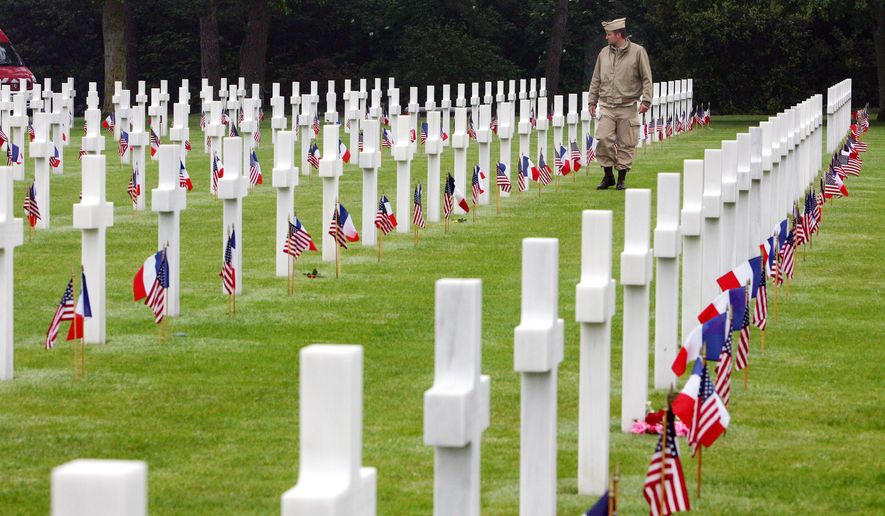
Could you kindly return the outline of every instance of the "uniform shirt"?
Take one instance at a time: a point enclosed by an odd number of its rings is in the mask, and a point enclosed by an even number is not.
[[[620,49],[610,45],[601,50],[597,59],[589,90],[589,104],[594,105],[598,101],[605,106],[618,107],[633,105],[641,98],[643,102],[651,103],[652,95],[652,73],[646,50],[641,46],[628,40],[626,46]]]

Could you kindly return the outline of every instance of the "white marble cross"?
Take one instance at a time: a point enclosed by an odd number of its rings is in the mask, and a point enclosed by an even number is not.
[[[590,164],[587,160],[585,147],[588,136],[593,136],[595,139],[595,134],[591,128],[591,122],[593,119],[590,114],[589,107],[589,91],[583,91],[581,98],[580,114],[581,130],[581,138],[578,142],[579,149],[582,149],[581,156],[581,162],[586,168]]]
[[[160,97],[160,88],[151,88],[150,93],[151,102],[147,109],[148,118],[148,122],[150,129],[157,137],[161,137],[160,120],[161,116]],[[158,154],[151,155],[151,160],[155,162],[158,158]]]
[[[515,177],[512,172],[511,163],[511,142],[514,131],[514,104],[509,101],[497,103],[498,131],[500,157],[499,161],[505,165],[505,174],[509,180]],[[497,172],[497,166],[491,168],[490,183],[490,188],[498,189],[500,197],[508,197],[511,195],[510,191],[504,191],[499,189],[496,178]]]
[[[41,85],[39,83],[35,82],[32,87],[31,97],[29,101],[29,108],[33,111],[31,112],[35,114],[44,110],[44,101],[42,95]]]
[[[480,104],[477,109],[478,115],[478,119],[474,118],[473,121],[476,125],[475,129],[478,146],[478,164],[485,177],[479,176],[480,187],[482,191],[478,198],[479,204],[483,205],[488,204],[490,191],[490,179],[493,173],[490,156],[490,147],[492,139],[492,132],[490,128],[491,120],[491,104]],[[466,188],[466,182],[462,187]]]
[[[337,95],[335,92],[335,80],[328,80],[328,89],[326,95],[326,111],[324,115],[324,122],[330,124],[335,124],[339,123],[337,108]]]
[[[318,110],[319,97],[318,92],[318,81],[311,81],[310,84],[309,109],[310,119],[311,121],[317,116]],[[316,137],[311,136],[312,139]]]
[[[612,211],[584,210],[582,216],[581,259],[581,279],[576,289],[575,316],[580,325],[578,458],[578,493],[582,495],[600,495],[608,489],[611,362],[611,320],[615,312],[615,282],[612,276]]]
[[[680,215],[680,173],[659,173],[658,177],[656,226],[654,230],[654,238],[653,251],[656,258],[655,295],[654,387],[657,389],[676,388],[676,379],[670,367],[679,347],[679,271],[680,237],[679,219]]]
[[[417,149],[418,143],[418,123],[420,106],[418,102],[418,87],[410,87],[409,92],[409,103],[407,107],[409,115],[408,121],[409,129],[409,139],[411,150],[411,154],[414,154]],[[415,140],[411,141],[411,134],[415,134]]]
[[[22,219],[14,217],[15,205],[13,198],[13,172],[12,167],[0,166],[0,305],[6,308],[0,311],[0,381],[13,379],[14,369],[14,260],[13,256],[15,247],[20,246],[23,241],[23,223]]]
[[[476,126],[478,123],[480,99],[480,86],[478,82],[473,82],[471,86],[470,109],[471,119]]]
[[[519,82],[519,89],[518,96],[519,100],[524,100],[528,99],[527,92],[527,90],[526,79],[520,79]]]
[[[169,135],[170,141],[175,143],[180,149],[179,153],[181,162],[186,164],[188,152],[186,148],[186,142],[189,142],[188,112],[189,108],[188,104],[180,102],[173,104],[173,124],[169,131]]]
[[[720,259],[721,247],[721,238],[720,217],[722,209],[721,195],[722,175],[722,149],[706,149],[704,160],[704,184],[702,210],[704,219],[701,232],[702,254],[701,307],[712,301],[719,292],[716,280],[722,272]]]
[[[682,254],[681,325],[680,342],[684,342],[698,323],[697,317],[702,307],[702,286],[703,270],[701,232],[703,225],[702,205],[703,201],[704,169],[704,160],[685,160],[683,174],[683,188],[681,218]]]
[[[309,151],[312,141],[315,137],[312,128],[313,118],[310,111],[312,106],[311,95],[303,95],[301,106],[301,113],[296,117],[297,123],[300,128],[301,138],[301,176],[311,176],[311,171],[308,159]]]
[[[763,229],[762,220],[762,209],[761,202],[763,189],[762,154],[762,130],[760,126],[749,128],[749,173],[751,184],[749,191],[749,226],[748,243],[751,247],[748,256],[752,257],[756,252],[756,246],[763,243],[768,236],[768,226]]]
[[[412,205],[411,176],[412,147],[410,140],[410,115],[396,115],[397,119],[394,145],[392,149],[397,171],[395,214],[399,222],[396,229],[398,233],[407,233],[411,231],[410,218],[410,209]]]
[[[440,136],[440,127],[441,111],[429,110],[427,114],[428,133],[425,145],[425,151],[428,157],[426,191],[423,209],[429,222],[438,222],[440,218],[440,160],[443,149],[443,142]]]
[[[294,199],[295,187],[299,184],[298,169],[295,165],[294,146],[295,132],[282,129],[277,132],[277,140],[274,146],[274,161],[272,183],[277,192],[276,225],[276,246],[275,250],[276,262],[275,272],[277,277],[287,277],[289,273],[289,255],[283,252],[284,246],[288,235],[289,223],[294,215]]]
[[[45,229],[50,228],[50,203],[51,199],[50,192],[50,170],[49,159],[54,152],[52,143],[49,139],[49,125],[52,114],[42,112],[35,112],[33,123],[35,131],[35,139],[30,143],[29,152],[35,163],[34,168],[36,199],[40,212],[40,218],[36,223],[36,228]]]
[[[301,111],[301,107],[302,99],[300,91],[300,82],[291,82],[291,91],[289,100],[292,119],[292,130],[295,134],[296,142],[298,138],[298,122],[299,114]]]
[[[115,123],[113,130],[114,141],[118,141],[120,138],[121,124],[119,123],[121,119],[120,109],[122,105],[122,93],[123,89],[122,85],[122,81],[114,81],[114,92],[112,96],[113,111]]]
[[[374,219],[378,198],[377,186],[378,178],[378,170],[381,165],[381,153],[379,149],[380,135],[380,120],[376,117],[372,117],[360,123],[363,131],[364,150],[359,153],[358,166],[363,170],[362,181],[362,224],[361,241],[364,246],[374,246],[376,242],[376,229],[374,225]],[[373,93],[373,100],[376,96],[380,97],[380,90],[375,89]]]
[[[244,116],[243,120],[240,124],[240,134],[244,145],[243,154],[243,174],[248,177],[251,163],[250,159],[252,151],[256,146],[254,136],[258,129],[259,122],[256,117],[257,106],[259,106],[261,101],[254,98],[244,98],[242,102]]]
[[[54,149],[58,149],[61,158],[60,163],[57,167],[52,168],[52,173],[60,175],[63,174],[66,160],[62,157],[64,144],[63,139],[65,132],[67,115],[62,108],[62,97],[61,93],[52,93],[50,97],[52,106],[50,119],[49,123],[50,139]]]
[[[375,468],[362,466],[363,350],[359,345],[311,345],[300,350],[299,399],[299,468],[297,484],[281,496],[281,515],[286,516],[374,516],[376,511],[377,472]]]
[[[159,97],[158,95],[159,106],[158,113],[159,123],[158,127],[159,131],[158,136],[163,137],[168,136],[168,107],[170,99],[170,95],[168,89],[168,80],[160,80]]]
[[[360,108],[360,93],[357,91],[350,91],[347,95],[349,102],[348,102],[350,109],[345,111],[345,117],[349,126],[349,149],[351,156],[351,162],[356,164],[359,163],[359,136],[364,118],[361,113]]]
[[[493,83],[490,81],[486,81],[484,87],[484,95],[482,99],[482,103],[491,105],[494,101],[493,90]]]
[[[531,100],[522,97],[519,102],[519,111],[520,119],[517,126],[519,137],[519,155],[518,159],[521,160],[523,156],[530,156],[531,136],[532,128],[530,120],[530,110]],[[526,191],[530,190],[531,181],[527,180],[525,182]],[[525,95],[525,90],[521,90],[521,96]],[[518,172],[518,167],[514,170]],[[523,79],[520,83],[524,83]]]
[[[558,315],[558,240],[550,238],[528,238],[523,240],[521,321],[514,334],[514,369],[521,374],[520,447],[520,515],[556,515],[557,459],[557,413],[558,367],[563,358],[564,322]]]
[[[657,129],[657,120],[662,117],[662,111],[663,102],[661,96],[661,84],[656,82],[657,83],[653,83],[653,96],[651,101],[650,114],[654,129],[652,132],[650,141],[653,143],[659,141],[659,133]]]
[[[626,193],[625,205],[624,250],[621,254],[621,282],[624,288],[623,311],[623,347],[621,428],[623,432],[629,432],[635,420],[644,420],[648,391],[649,317],[649,286],[652,280],[652,253],[650,247],[650,229],[651,189],[628,189]]]
[[[64,136],[62,138],[62,145],[65,146],[69,145],[71,140],[71,126],[73,122],[73,106],[74,96],[73,87],[73,80],[69,78],[69,80],[61,84],[59,96],[60,108],[59,110],[62,116],[62,132]]]
[[[517,99],[516,80],[512,78],[509,82],[509,90],[507,100],[513,104]]]
[[[166,248],[166,253],[169,269],[169,288],[166,297],[166,316],[178,316],[180,312],[180,212],[186,208],[186,190],[180,186],[179,177],[181,162],[181,147],[176,144],[162,144],[159,150],[159,171],[158,188],[152,189],[151,205],[152,211],[159,213],[158,226],[158,249]]]
[[[734,256],[735,252],[735,226],[737,194],[737,144],[736,140],[721,141],[722,157],[722,177],[721,192],[722,206],[720,218],[721,224],[720,269],[723,272],[733,269],[737,263]]]
[[[226,160],[223,177],[218,180],[218,198],[224,201],[221,246],[221,255],[223,260],[229,235],[233,231],[235,235],[235,248],[233,248],[232,263],[235,270],[235,294],[240,295],[243,289],[243,269],[244,229],[242,223],[243,200],[248,194],[250,184],[248,176],[244,176],[242,168],[244,146],[241,137],[225,137],[223,141],[223,155]],[[222,293],[226,292],[222,285]]]
[[[54,468],[51,475],[51,516],[146,516],[148,512],[147,477],[147,464],[141,461],[86,459],[77,459]]]
[[[135,98],[136,104],[141,106],[146,107],[148,100],[148,96],[146,88],[146,81],[138,81],[137,86],[137,92]]]
[[[554,96],[552,121],[553,131],[553,139],[554,153],[558,153],[561,146],[568,148],[568,144],[563,138],[565,119],[563,112],[563,103],[564,99],[562,95]],[[545,152],[545,159],[549,161],[553,161],[553,157]],[[568,158],[568,153],[562,157],[564,160]],[[554,169],[554,173],[559,172]],[[545,149],[546,147],[546,139],[545,141]]]
[[[733,258],[735,265],[758,255],[758,245],[762,241],[756,238],[750,238],[751,219],[749,211],[749,201],[751,184],[750,173],[750,133],[739,133],[736,137],[736,155],[737,163],[736,168],[737,198],[735,217],[734,245]]]
[[[508,100],[506,94],[505,81],[500,79],[497,83],[495,100],[496,104],[500,104]]]
[[[452,103],[450,93],[450,84],[446,84],[442,86],[442,96],[440,106],[442,113],[441,127],[443,132],[448,135],[451,135],[450,128],[450,119]],[[443,141],[443,148],[451,145],[451,137]]]
[[[216,155],[220,161],[225,157],[223,153],[225,149],[223,147],[222,142],[225,135],[225,127],[222,121],[223,101],[214,101],[209,103],[209,113],[205,131],[209,153],[209,192],[215,194],[218,190],[213,184],[212,180],[213,160]]]
[[[458,83],[457,88],[456,107],[460,108],[462,107],[466,107],[465,88],[465,83]]]
[[[12,112],[6,114],[3,120],[3,125],[8,128],[7,133],[10,139],[9,145],[15,144],[19,148],[21,164],[12,164],[14,180],[19,181],[24,180],[25,143],[28,123],[26,94],[20,94],[14,96],[12,100]]]
[[[489,377],[481,374],[481,281],[477,279],[441,279],[436,282],[435,309],[435,369],[433,386],[424,393],[424,445],[434,446],[434,516],[478,516],[480,512],[480,449],[482,432],[489,426],[489,406],[490,386]]]
[[[457,107],[455,111],[454,133],[451,138],[454,151],[454,178],[456,187],[463,192],[466,185],[467,165],[467,152],[469,145],[469,138],[467,132],[467,108],[461,107]],[[461,214],[465,211],[456,203],[454,203],[454,214]]]
[[[145,129],[145,119],[144,106],[139,105],[130,109],[131,130],[129,134],[129,154],[131,154],[132,169],[137,170],[137,174],[138,194],[136,199],[135,208],[140,211],[145,209],[145,201],[146,191],[145,187],[146,165],[145,151],[150,145],[149,136]]]
[[[117,110],[115,133],[115,141],[119,141],[121,136],[122,131],[130,132],[131,128],[130,116],[131,118],[130,94],[129,90],[125,89],[121,91],[120,100],[120,104]],[[129,164],[131,161],[131,152],[126,152],[120,159],[122,164]]]
[[[323,145],[322,158],[320,159],[319,174],[323,181],[323,202],[322,207],[323,211],[322,260],[329,262],[335,262],[337,244],[334,237],[329,234],[333,213],[339,201],[339,179],[342,174],[343,163],[339,156],[338,149],[340,130],[340,124],[325,124],[323,128]]]
[[[79,203],[73,205],[73,227],[82,231],[82,243],[81,260],[89,292],[92,316],[84,320],[84,341],[89,344],[103,344],[106,340],[106,228],[113,226],[114,216],[113,203],[106,201],[106,157],[102,155],[87,155],[82,158],[82,198]]]
[[[285,114],[284,98],[280,94],[280,84],[276,82],[272,84],[272,95],[270,100],[270,104],[272,109],[271,127],[272,143],[276,144],[278,131],[287,129],[287,120]]]
[[[552,158],[547,145],[548,141],[547,136],[548,132],[547,97],[539,97],[537,100],[537,112],[536,125],[538,153],[535,162],[540,167],[540,155],[542,152],[548,165],[553,162]]]
[[[96,88],[97,84],[93,82],[89,84],[89,91],[87,95],[87,108],[84,115],[87,131],[81,142],[81,148],[85,151],[92,154],[99,154],[103,152],[105,148],[105,139],[101,132],[101,112],[99,108],[99,100]]]

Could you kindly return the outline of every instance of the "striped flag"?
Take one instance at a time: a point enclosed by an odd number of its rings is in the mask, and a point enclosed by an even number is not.
[[[426,143],[428,136],[428,123],[424,122],[421,127],[420,138],[420,142],[422,145]]]
[[[444,203],[443,207],[444,211],[444,217],[448,220],[453,209],[454,203],[453,196],[454,198],[454,180],[450,173],[448,174],[444,191]]]
[[[207,117],[206,112],[201,112],[199,124],[200,129],[205,129],[207,122]]]
[[[648,468],[643,489],[643,493],[650,507],[650,515],[655,516],[666,515],[678,512],[690,510],[690,504],[681,463],[678,445],[676,440],[675,421],[672,412],[667,411],[666,434],[660,437]]]
[[[30,141],[34,141],[35,137],[35,130],[30,119],[30,117],[28,121],[27,131],[29,138]]]
[[[730,415],[715,390],[706,367],[702,359],[698,358],[695,363],[691,376],[673,403],[673,411],[682,421],[688,424],[689,430],[688,441],[695,452],[699,446],[709,447],[726,429],[730,420]]]
[[[716,369],[717,376],[715,386],[716,392],[726,407],[728,406],[729,402],[731,386],[732,361],[733,345],[732,332],[729,331],[722,349]],[[749,310],[745,310],[745,319],[749,320]]]
[[[190,141],[189,139],[185,139],[184,145],[185,151],[189,152],[192,150],[192,146]]]
[[[31,185],[28,189],[25,196],[23,206],[24,213],[31,228],[35,227],[37,220],[41,220],[40,210],[36,198],[36,194],[35,181]]]
[[[261,133],[260,128],[256,128],[258,129],[253,133],[253,141],[256,145],[260,144],[261,138]]]
[[[496,183],[499,188],[504,192],[509,193],[511,190],[511,183],[509,178],[506,174],[506,166],[503,162],[498,162],[497,166]]]
[[[386,195],[382,195],[379,202],[374,221],[374,225],[385,235],[393,231],[397,224],[389,201]]]
[[[581,154],[580,150],[576,141],[572,141],[570,144],[571,162],[571,167],[574,172],[580,171],[581,166],[580,160],[581,158]]]
[[[156,156],[157,152],[159,151],[160,141],[159,137],[153,130],[151,127],[150,132],[150,154],[152,158]]]
[[[794,269],[794,257],[795,255],[794,234],[792,230],[790,230],[782,247],[780,252],[781,256],[779,271],[779,284],[783,283],[784,279],[793,277]]]
[[[334,211],[328,234],[334,237],[339,247],[347,248],[347,241],[354,242],[359,240],[359,236],[348,212],[342,204],[338,203]]]
[[[140,186],[138,183],[138,171],[137,167],[134,167],[127,188],[127,192],[133,204],[133,205],[137,204],[138,197],[140,196]]]
[[[358,149],[359,153],[364,151],[364,141],[363,132],[361,129],[358,133]]]
[[[315,115],[314,120],[313,118],[312,128],[315,136],[319,136],[318,135],[320,129],[320,125],[318,115]]]
[[[586,150],[586,162],[588,165],[595,159],[598,140],[594,139],[592,135],[587,135],[585,148]]]
[[[81,147],[79,150],[78,156],[78,160],[80,160],[81,161],[84,156],[88,155],[88,152]]]
[[[527,177],[528,171],[524,170],[523,163],[527,162],[527,158],[523,155],[517,162],[518,166],[518,191],[522,192],[526,191],[527,187]]]
[[[414,192],[413,203],[414,206],[413,211],[413,217],[412,224],[421,228],[425,228],[425,221],[423,216],[422,197],[422,186],[419,182],[415,188]]]
[[[848,196],[848,192],[842,180],[838,176],[831,165],[830,170],[827,174],[826,172],[824,197],[828,199],[834,197],[839,197]]]
[[[8,140],[9,142],[9,138],[7,134],[1,127],[0,129],[0,148],[2,148],[3,144],[4,146]]]
[[[156,277],[145,300],[145,304],[151,308],[155,318],[155,323],[159,324],[165,316],[167,303],[166,293],[169,286],[169,266],[166,248],[157,253],[161,255],[158,267],[156,269]]]
[[[49,165],[54,168],[58,168],[61,163],[61,157],[58,148],[54,146],[54,152],[53,156],[50,156],[49,161]]]
[[[539,164],[537,168],[538,174],[536,180],[537,181],[545,185],[549,185],[552,181],[551,168],[545,163],[543,152],[539,153]]]
[[[467,133],[469,137],[469,139],[474,140],[476,140],[477,136],[474,127],[472,116],[468,118],[468,122]]]
[[[760,285],[757,293],[753,317],[756,327],[762,331],[765,330],[767,322],[767,311],[768,313],[767,302],[766,275],[763,268],[760,279]]]
[[[92,313],[85,273],[81,272],[81,287],[75,307],[72,320],[66,339],[68,341],[73,340],[82,339],[84,335],[84,330],[85,318],[92,318]]]
[[[73,283],[73,278],[71,278],[65,290],[58,307],[54,315],[47,333],[45,341],[45,349],[52,349],[56,341],[58,334],[61,322],[75,319],[74,318]]]
[[[319,162],[321,158],[321,153],[316,143],[315,142],[310,145],[308,154],[307,159],[308,163],[315,169],[319,169]]]
[[[9,145],[7,149],[7,166],[22,165],[23,163],[23,154],[20,148],[15,144],[9,141]],[[83,153],[82,148],[80,153]]]
[[[121,134],[120,139],[118,145],[118,151],[120,156],[123,157],[129,148],[129,141],[128,134],[125,130],[121,130]]]
[[[566,176],[571,172],[571,162],[566,148],[562,144],[558,144],[558,149],[554,146],[554,166],[556,171],[559,175]]]
[[[471,186],[472,196],[474,205],[478,203],[479,195],[486,193],[482,190],[480,180],[480,175],[484,176],[484,175],[477,164],[474,169],[472,177]]]
[[[339,138],[338,153],[338,157],[345,163],[349,163],[351,158],[351,154],[349,150],[345,144]]]
[[[235,293],[236,285],[235,268],[233,262],[233,252],[236,247],[235,229],[232,227],[226,244],[222,268],[220,273],[225,291],[229,295]]]
[[[221,158],[217,155],[213,153],[212,173],[211,177],[212,185],[212,191],[216,192],[218,188],[218,181],[223,177],[224,173],[224,167]]]
[[[190,191],[194,188],[190,177],[182,161],[180,159],[179,182],[179,187],[187,189],[185,190]]]
[[[256,154],[253,149],[250,155],[250,184],[253,186],[263,184],[263,178],[259,161]]]
[[[289,221],[289,229],[283,252],[297,259],[305,250],[318,251],[311,236],[299,220],[296,215],[293,221]]]
[[[382,147],[391,148],[393,145],[393,139],[389,131],[385,127],[382,130]]]

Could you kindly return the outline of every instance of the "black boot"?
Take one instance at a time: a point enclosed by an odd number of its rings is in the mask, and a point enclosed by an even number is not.
[[[624,169],[622,170],[618,170],[618,176],[616,190],[626,190],[625,179],[629,169]]]
[[[601,182],[597,185],[597,190],[603,190],[615,185],[615,180],[612,167],[603,167],[604,176]]]

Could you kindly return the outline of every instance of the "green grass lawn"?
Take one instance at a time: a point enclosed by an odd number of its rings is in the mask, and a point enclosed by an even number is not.
[[[480,208],[478,221],[452,225],[447,236],[441,223],[429,225],[416,248],[410,234],[392,234],[384,240],[384,259],[378,264],[375,250],[357,244],[343,252],[342,278],[334,279],[334,267],[312,252],[298,264],[299,273],[316,268],[326,277],[312,280],[298,274],[295,296],[286,297],[286,279],[274,277],[275,192],[270,183],[273,155],[268,122],[259,153],[266,181],[243,201],[244,293],[238,298],[236,318],[228,318],[220,284],[222,204],[208,194],[209,162],[201,147],[197,117],[191,117],[193,150],[187,164],[195,186],[182,217],[181,316],[171,322],[172,339],[159,343],[150,310],[130,297],[132,276],[156,246],[157,214],[132,211],[126,191],[129,175],[108,137],[107,197],[115,204],[115,223],[107,232],[107,344],[88,347],[88,380],[74,383],[71,349],[62,336],[55,350],[43,350],[44,335],[72,269],[79,265],[81,233],[72,228],[72,204],[77,202],[81,179],[77,156],[81,132],[78,118],[72,144],[64,149],[66,173],[52,178],[52,227],[15,250],[15,380],[0,385],[0,514],[46,514],[49,506],[51,468],[78,457],[140,459],[149,464],[149,507],[154,514],[272,514],[279,511],[279,495],[296,483],[298,459],[298,350],[311,343],[350,343],[364,345],[364,465],[378,468],[378,510],[384,514],[431,514],[434,450],[423,445],[423,392],[433,384],[434,281],[450,276],[483,279],[483,371],[491,377],[491,424],[482,441],[482,505],[485,515],[518,513],[520,376],[513,371],[513,329],[519,323],[521,240],[527,237],[557,237],[560,242],[560,315],[566,322],[565,356],[559,375],[558,505],[560,514],[578,514],[595,500],[576,494],[579,326],[574,321],[574,288],[580,273],[580,210],[614,210],[614,275],[617,279],[623,239],[623,192],[594,190],[600,169],[562,180],[559,188],[502,200],[500,215],[492,204]],[[881,183],[885,130],[877,125],[868,133],[863,176],[846,181],[851,195],[826,206],[823,228],[811,247],[799,253],[789,299],[782,289],[776,319],[773,299],[764,355],[754,330],[748,393],[737,382],[733,389],[729,433],[704,454],[703,500],[694,498],[696,464],[681,439],[692,508],[704,514],[880,513],[885,512],[883,430],[876,411],[883,409],[881,365],[885,355],[877,342],[885,332],[880,228],[885,219],[885,186]],[[621,434],[620,430],[621,306],[612,325],[611,459],[620,463],[622,514],[639,514],[648,510],[640,491],[656,438]],[[757,123],[759,117],[719,117],[711,130],[696,131],[650,150],[640,150],[628,186],[655,189],[657,172],[681,172],[682,163]],[[296,211],[317,241],[321,241],[321,180],[303,178],[296,190]],[[361,170],[349,164],[341,181],[341,199],[361,228]],[[395,196],[395,165],[386,149],[378,191]],[[420,149],[412,166],[412,180],[426,182],[426,159]],[[148,190],[157,186],[157,162],[148,162]],[[443,175],[453,167],[449,148],[442,158]],[[15,184],[15,203],[21,203],[27,184]],[[470,142],[468,169],[476,162],[477,143]],[[654,391],[651,400],[660,408],[665,392]]]

